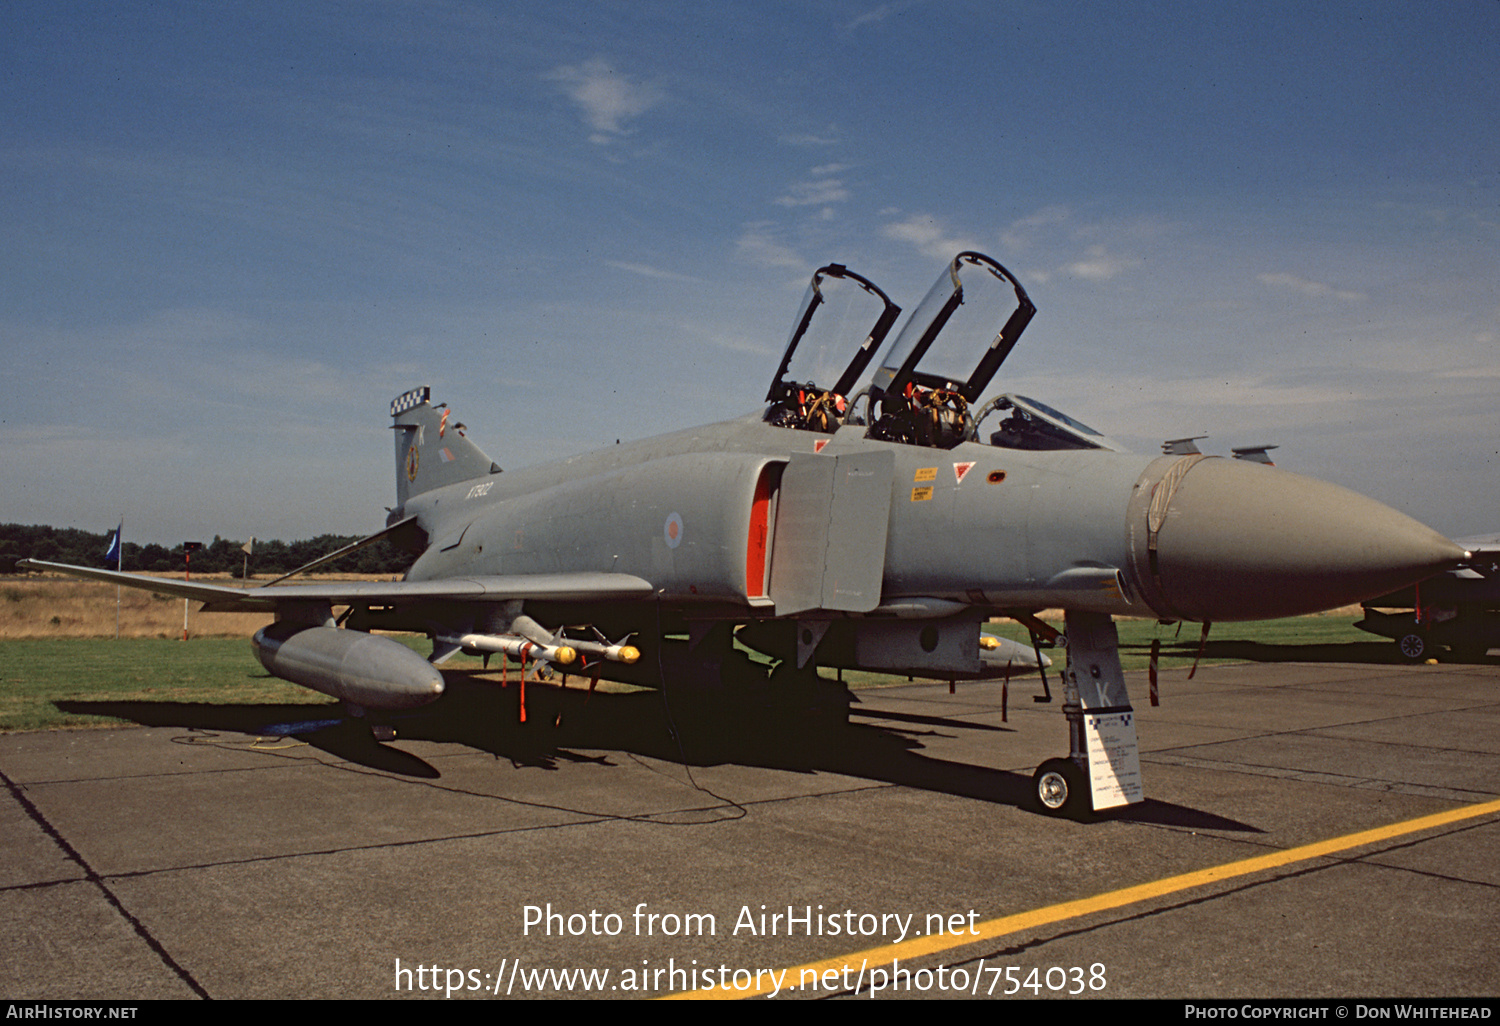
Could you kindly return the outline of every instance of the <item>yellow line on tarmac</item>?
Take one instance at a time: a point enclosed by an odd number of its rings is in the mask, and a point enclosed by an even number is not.
[[[846,966],[852,979],[862,966],[867,970],[887,965],[898,959],[915,958],[1094,913],[1106,911],[1185,890],[1301,862],[1494,813],[1500,813],[1500,800],[1451,810],[1261,856],[1233,862],[1064,903],[989,920],[957,934],[934,934],[847,955],[791,967],[776,975],[786,986],[797,987],[806,972],[818,978],[827,970],[836,970],[842,978]],[[666,999],[731,999],[757,996],[777,989],[763,975],[745,990],[727,986],[666,995]]]

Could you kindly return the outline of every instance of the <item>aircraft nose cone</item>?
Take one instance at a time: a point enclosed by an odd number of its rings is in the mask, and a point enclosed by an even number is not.
[[[1424,525],[1380,503],[1342,487],[1265,466],[1226,459],[1185,457],[1167,469],[1150,492],[1142,525],[1133,509],[1132,556],[1149,603],[1165,616],[1204,621],[1229,621],[1298,615],[1354,603],[1386,593],[1452,567],[1467,554],[1461,547]]]

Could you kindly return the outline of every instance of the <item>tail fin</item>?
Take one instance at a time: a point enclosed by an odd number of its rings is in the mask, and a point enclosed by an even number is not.
[[[463,425],[450,421],[450,413],[445,404],[433,408],[429,403],[431,388],[424,386],[404,393],[391,402],[391,415],[394,419],[397,493],[397,508],[403,507],[409,498],[439,487],[500,473],[501,469],[481,450],[463,435]]]

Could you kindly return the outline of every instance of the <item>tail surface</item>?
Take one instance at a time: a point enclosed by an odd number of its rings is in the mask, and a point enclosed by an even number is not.
[[[404,393],[391,402],[391,412],[394,422],[397,495],[397,508],[403,507],[409,498],[440,487],[500,473],[501,468],[464,435],[464,426],[452,420],[446,403],[434,407],[430,405],[430,387],[424,386]]]

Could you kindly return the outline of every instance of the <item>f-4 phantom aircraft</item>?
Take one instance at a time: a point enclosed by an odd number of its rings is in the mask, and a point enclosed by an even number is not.
[[[349,549],[387,538],[418,555],[402,581],[230,588],[28,561],[24,564],[202,600],[206,611],[274,610],[276,620],[252,640],[269,672],[373,712],[412,708],[437,699],[445,686],[437,665],[460,649],[572,667],[579,660],[609,677],[722,696],[793,701],[818,714],[847,717],[848,691],[817,673],[820,665],[963,679],[992,674],[998,665],[980,625],[1006,615],[1039,630],[1038,610],[1064,609],[1067,667],[1062,678],[1070,755],[1044,763],[1033,778],[1041,809],[1066,814],[1142,800],[1134,729],[1113,616],[1209,622],[1283,617],[1354,603],[1443,571],[1466,557],[1461,547],[1385,505],[1332,485],[1245,461],[1192,454],[1138,456],[1066,414],[1021,395],[980,396],[1036,311],[1020,282],[987,255],[959,253],[889,346],[881,348],[901,310],[871,281],[835,263],[815,271],[761,412],[504,474],[420,387],[392,402],[397,499],[384,528]],[[373,630],[424,632],[435,646],[429,660]],[[750,660],[736,642],[774,657],[774,669]]]

